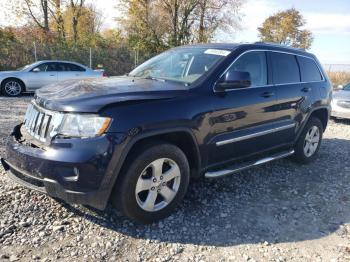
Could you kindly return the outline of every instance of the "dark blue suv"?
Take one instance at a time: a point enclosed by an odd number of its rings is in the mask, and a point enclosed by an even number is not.
[[[131,219],[143,223],[149,223],[168,216],[184,197],[191,179],[202,177],[215,178],[230,174],[280,158],[291,156],[298,162],[307,163],[316,156],[330,115],[331,85],[323,69],[315,56],[302,50],[264,43],[249,44],[212,44],[178,47],[158,55],[141,65],[125,76],[60,83],[38,90],[29,106],[23,123],[14,128],[5,156],[1,160],[10,177],[24,185],[69,202],[84,204],[103,210],[109,201]]]

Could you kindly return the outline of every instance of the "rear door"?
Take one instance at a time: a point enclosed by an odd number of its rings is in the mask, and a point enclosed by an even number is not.
[[[307,112],[310,110],[313,96],[316,95],[317,89],[315,89],[312,83],[304,82],[303,79],[308,78],[305,71],[304,65],[305,59],[311,60],[308,58],[300,57],[293,54],[278,52],[272,51],[274,52],[269,52],[269,56],[273,75],[273,82],[276,87],[278,104],[277,117],[282,120],[295,126],[295,128],[288,130],[282,134],[286,142],[291,143],[295,140],[296,133],[302,122]],[[302,63],[303,67],[299,67],[300,63]]]
[[[270,84],[268,74],[269,70],[267,65],[266,52],[257,50],[258,51],[249,51],[240,56],[231,66],[236,71],[250,72],[252,85],[249,87],[229,90],[224,93],[217,93],[213,95],[214,110],[211,114],[210,118],[211,132],[211,140],[209,143],[209,155],[208,162],[209,166],[218,163],[226,162],[247,157],[273,148],[281,143],[280,139],[275,133],[281,126],[276,117],[275,110],[276,103],[275,86]]]
[[[61,63],[58,63],[59,72],[58,73],[58,81],[61,81],[79,79],[86,78],[85,71],[86,71],[85,68],[82,67],[75,64],[63,62],[59,62]]]

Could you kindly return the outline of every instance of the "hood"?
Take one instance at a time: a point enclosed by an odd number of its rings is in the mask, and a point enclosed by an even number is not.
[[[21,71],[0,71],[0,75],[15,74],[19,73]]]
[[[340,90],[336,91],[333,91],[333,99],[340,100],[350,100],[350,91]]]
[[[107,105],[120,102],[159,99],[166,99],[178,96],[188,91],[188,87],[181,83],[166,81],[167,82],[148,79],[135,78],[126,76],[124,77],[118,77],[91,79],[76,81],[65,81],[47,86],[36,91],[35,96],[35,100],[37,104],[47,109],[58,111],[73,112],[84,112],[93,113],[97,112]]]

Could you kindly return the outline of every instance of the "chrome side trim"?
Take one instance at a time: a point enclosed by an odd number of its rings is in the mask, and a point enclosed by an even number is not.
[[[216,142],[216,146],[221,146],[227,144],[236,142],[253,138],[280,131],[287,129],[292,128],[296,126],[296,123],[292,123],[294,124],[291,124],[275,128],[259,132],[243,136],[222,141]]]
[[[285,152],[281,154],[269,157],[264,158],[256,161],[253,163],[252,163],[235,168],[230,169],[226,169],[217,171],[210,172],[206,172],[204,176],[206,177],[204,178],[216,178],[236,173],[252,167],[259,166],[259,165],[279,159],[284,158],[293,154],[294,154],[294,150],[290,150],[292,151]]]

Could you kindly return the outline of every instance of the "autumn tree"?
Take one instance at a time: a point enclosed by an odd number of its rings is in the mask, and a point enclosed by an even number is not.
[[[65,33],[67,40],[73,40],[74,43],[83,43],[81,42],[87,43],[91,45],[97,35],[100,31],[102,23],[102,15],[97,11],[93,5],[87,5],[79,8],[79,13],[75,8],[71,8],[69,5],[64,11],[62,15],[63,24],[64,24]]]
[[[284,11],[279,12],[267,18],[264,22],[262,26],[258,28],[259,34],[261,41],[268,42],[273,42],[294,47],[298,48],[309,49],[311,46],[313,39],[311,31],[305,29],[301,29],[306,25],[306,21],[297,9],[292,8]]]
[[[71,23],[72,27],[73,35],[74,42],[77,42],[78,38],[78,28],[80,17],[82,16],[83,12],[83,5],[84,7],[85,0],[70,0],[69,3],[69,7],[71,11]]]
[[[218,30],[233,31],[240,28],[240,24],[239,24],[241,17],[240,12],[240,8],[244,1],[242,0],[199,0],[198,6],[196,10],[196,17],[198,17],[198,25],[196,29],[197,41],[201,43],[209,42],[214,37],[214,33]]]
[[[233,28],[237,28],[239,19],[239,10],[244,0],[117,0],[123,14],[119,21],[129,40],[133,47],[143,50],[155,50],[159,51],[165,48],[199,42],[207,42],[211,40],[218,29]]]

